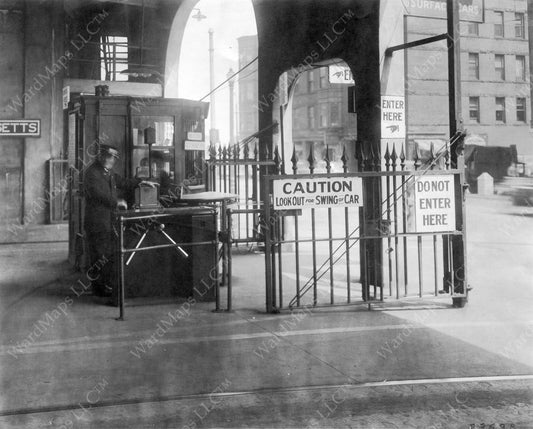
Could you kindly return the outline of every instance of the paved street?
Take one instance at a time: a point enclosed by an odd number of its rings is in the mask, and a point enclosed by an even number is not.
[[[467,196],[469,284],[473,287],[468,305],[462,309],[451,308],[451,300],[375,308],[357,307],[298,311],[276,315],[264,314],[263,254],[237,254],[234,258],[234,313],[211,313],[212,304],[179,302],[173,304],[127,307],[125,322],[114,321],[119,310],[105,306],[96,298],[79,292],[78,276],[66,263],[66,243],[0,246],[2,271],[0,372],[1,385],[0,427],[27,428],[151,428],[240,427],[466,428],[473,427],[533,427],[533,282],[533,209],[513,206],[505,197]]]

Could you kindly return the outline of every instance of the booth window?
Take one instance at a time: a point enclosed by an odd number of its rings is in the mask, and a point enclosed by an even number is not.
[[[505,98],[503,97],[496,97],[495,102],[495,118],[497,122],[500,122],[504,123],[506,122],[505,113]]]
[[[100,41],[100,52],[101,74],[101,79],[109,81],[127,81],[129,77],[125,74],[120,73],[128,68],[128,38],[119,36],[101,36]]]
[[[471,122],[474,122],[479,123],[480,121],[480,110],[479,97],[469,97],[469,117]]]
[[[154,164],[157,164],[152,169],[153,176],[158,177],[164,171],[170,180],[174,180],[175,174],[174,127],[174,119],[170,116],[138,116],[136,115],[132,117],[132,139],[133,149],[131,161],[132,163],[132,170],[137,177],[148,177],[149,170],[148,165],[148,161],[151,156]],[[155,143],[149,148],[144,139],[145,134],[144,130],[149,127],[154,128],[155,134]],[[151,155],[149,153],[151,149]]]
[[[526,123],[526,98],[518,97],[516,100],[516,115],[517,121]]]

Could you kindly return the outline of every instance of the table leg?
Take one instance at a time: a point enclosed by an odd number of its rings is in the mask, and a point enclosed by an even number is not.
[[[124,320],[124,303],[125,299],[124,284],[124,253],[123,218],[124,217],[120,216],[119,221],[119,302],[120,314],[118,320]]]

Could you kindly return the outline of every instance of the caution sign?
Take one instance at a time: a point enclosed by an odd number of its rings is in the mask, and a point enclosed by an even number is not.
[[[432,175],[430,176],[415,176],[414,189],[415,223],[416,232],[446,232],[455,231],[456,227],[455,220],[455,208],[454,175]]]
[[[406,133],[405,122],[405,101],[403,96],[381,96],[381,138],[384,139],[392,138],[390,139],[405,138]]]
[[[362,178],[320,178],[298,179],[282,179],[273,181],[273,204],[274,210],[286,210],[312,208],[362,206],[363,202],[362,191]]]

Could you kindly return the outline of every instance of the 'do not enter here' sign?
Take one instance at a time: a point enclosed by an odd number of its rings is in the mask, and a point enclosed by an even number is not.
[[[272,189],[274,210],[286,210],[310,208],[361,206],[363,205],[362,187],[362,178],[353,177],[351,178],[319,178],[297,179],[286,179],[274,180]]]
[[[432,175],[430,176],[415,176],[414,189],[415,213],[415,222],[416,232],[443,232],[456,231],[455,216],[454,175]]]

